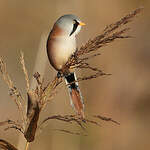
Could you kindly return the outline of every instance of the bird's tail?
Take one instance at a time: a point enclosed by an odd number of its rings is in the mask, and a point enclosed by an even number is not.
[[[82,96],[77,82],[74,81],[76,81],[76,77],[75,73],[71,73],[67,75],[66,74],[65,79],[66,83],[68,87],[70,98],[72,107],[73,107],[78,115],[83,119],[84,119],[84,104]]]

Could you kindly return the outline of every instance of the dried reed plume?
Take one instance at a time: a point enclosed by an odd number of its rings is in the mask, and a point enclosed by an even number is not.
[[[132,21],[133,21],[134,17],[138,15],[136,14],[139,14],[143,8],[137,8],[137,9],[133,11],[118,21],[114,23],[107,26],[106,27],[101,34],[92,39],[91,39],[85,44],[78,49],[77,50],[64,67],[63,72],[67,72],[65,71],[70,68],[84,69],[88,69],[93,71],[97,73],[95,73],[89,76],[85,77],[79,77],[78,79],[79,81],[86,80],[99,77],[100,76],[107,75],[111,75],[106,73],[105,73],[101,70],[97,68],[89,66],[91,65],[87,63],[87,59],[88,60],[101,54],[97,51],[101,48],[110,44],[116,40],[119,39],[124,39],[132,37],[124,34],[131,28],[125,27],[123,26],[125,25]],[[96,53],[89,56],[86,55],[93,53],[91,52]],[[122,28],[123,27],[125,28]]]
[[[130,38],[130,36],[124,34],[131,28],[124,27],[126,28],[120,28],[133,20],[134,17],[141,12],[142,8],[138,8],[124,17],[118,21],[106,27],[102,33],[94,38],[89,40],[89,41],[74,53],[66,64],[63,68],[62,73],[61,71],[62,76],[58,77],[56,76],[53,81],[49,82],[45,87],[44,84],[44,80],[37,71],[34,75],[34,77],[37,82],[37,87],[31,91],[29,81],[28,72],[25,65],[24,56],[22,52],[21,53],[20,61],[25,76],[26,84],[26,88],[27,100],[23,97],[21,93],[16,87],[8,74],[6,65],[1,57],[0,60],[0,70],[2,77],[8,86],[9,90],[9,94],[12,100],[17,104],[18,110],[21,115],[21,122],[10,120],[12,119],[0,122],[0,126],[8,126],[4,129],[7,130],[13,128],[23,134],[27,142],[26,149],[27,150],[30,142],[34,141],[37,129],[41,129],[43,124],[49,120],[56,119],[68,123],[75,123],[85,131],[86,128],[89,122],[95,125],[100,126],[99,122],[86,118],[83,120],[74,115],[55,115],[45,118],[40,124],[38,123],[40,114],[41,112],[52,98],[56,95],[56,88],[62,81],[63,74],[64,74],[71,68],[84,69],[88,69],[94,72],[92,75],[87,76],[78,78],[78,81],[87,80],[101,76],[106,75],[110,75],[105,73],[99,69],[91,66],[87,61],[88,60],[101,54],[97,50],[109,44],[118,39],[123,39]],[[7,150],[18,150],[8,142],[4,140],[0,139],[0,148]],[[94,119],[99,119],[112,122],[119,125],[118,122],[110,118],[105,117],[98,115],[93,116]],[[56,129],[62,132],[71,134],[80,135],[80,132],[74,132],[63,129]],[[22,102],[24,102],[27,101],[27,110],[23,106]],[[92,51],[94,54],[91,55]]]

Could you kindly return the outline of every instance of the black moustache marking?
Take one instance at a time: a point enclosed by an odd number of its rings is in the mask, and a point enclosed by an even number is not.
[[[74,20],[75,22],[73,25],[73,29],[71,33],[70,32],[70,36],[75,32],[79,24],[76,20]]]

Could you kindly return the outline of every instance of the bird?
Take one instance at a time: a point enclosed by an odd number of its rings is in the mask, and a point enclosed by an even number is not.
[[[54,24],[50,33],[49,34],[47,41],[47,52],[48,58],[50,63],[57,72],[58,70],[58,77],[63,68],[71,56],[76,52],[77,48],[76,39],[76,35],[80,32],[81,28],[81,27],[85,25],[77,16],[71,14],[68,14],[61,16]],[[75,111],[78,116],[83,119],[85,118],[84,111],[84,103],[82,95],[79,86],[77,81],[76,83],[77,78],[74,70],[70,69],[64,75],[65,81],[67,85],[70,97],[70,100],[71,104]]]

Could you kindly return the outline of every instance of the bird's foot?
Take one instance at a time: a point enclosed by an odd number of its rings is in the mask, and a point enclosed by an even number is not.
[[[78,114],[77,117],[78,119],[85,123],[86,123],[85,115],[83,114]]]
[[[62,73],[58,71],[57,76],[57,78],[59,78],[63,77],[63,74]]]

